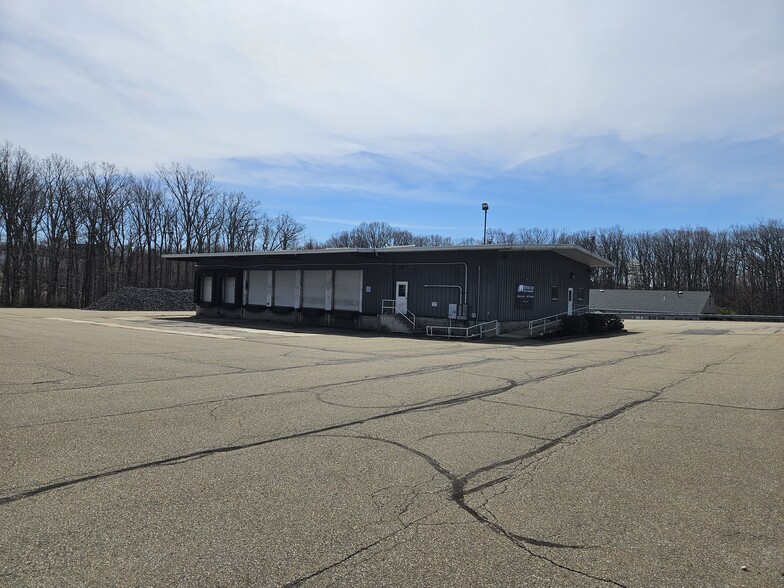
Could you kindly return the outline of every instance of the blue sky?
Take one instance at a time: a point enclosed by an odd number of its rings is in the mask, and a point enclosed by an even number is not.
[[[618,225],[631,230],[692,226],[721,228],[784,216],[784,8],[781,1],[497,1],[315,1],[139,2],[2,0],[0,10],[0,136],[42,157],[55,151],[78,162],[107,160],[141,173],[176,160],[211,170],[226,189],[241,189],[258,199],[267,213],[290,212],[319,240],[364,221],[383,221],[421,233],[437,233],[457,238],[482,236],[482,202],[489,202],[488,226],[510,230],[531,226],[575,230]]]

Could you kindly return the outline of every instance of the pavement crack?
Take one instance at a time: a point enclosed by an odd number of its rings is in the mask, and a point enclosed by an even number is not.
[[[421,441],[432,438],[438,437],[458,435],[509,435],[523,437],[543,441],[550,441],[550,438],[543,437],[520,432],[504,430],[484,429],[486,430],[471,430],[453,431],[441,433],[436,433],[417,438],[417,441]]]
[[[632,400],[598,417],[579,416],[591,419],[570,429],[565,433],[519,455],[482,466],[460,476],[452,472],[427,453],[393,440],[362,434],[352,436],[389,444],[420,458],[451,484],[449,499],[472,518],[508,540],[528,554],[563,570],[597,581],[618,586],[624,585],[610,578],[604,578],[570,567],[534,550],[533,548],[559,549],[570,550],[587,548],[580,545],[551,541],[512,532],[491,518],[492,513],[485,514],[468,504],[466,497],[472,493],[492,487],[508,480],[510,476],[504,475],[473,488],[468,488],[469,482],[481,474],[530,459],[567,444],[570,439],[587,430],[619,416],[634,408],[654,400],[667,390],[690,378],[706,371],[714,364],[707,364],[703,369],[689,374],[645,398]],[[664,353],[660,348],[582,366],[566,368],[523,382],[507,379],[499,386],[445,399],[434,400],[354,420],[267,439],[206,449],[105,471],[48,484],[0,498],[0,505],[5,505],[55,490],[71,487],[82,483],[162,465],[175,465],[213,455],[226,454],[271,444],[315,435],[342,431],[371,422],[421,411],[440,410],[499,395],[525,384],[547,380],[597,367],[604,367],[640,357]],[[297,586],[364,553],[419,521],[417,519],[312,573],[289,582],[286,586]],[[382,380],[397,376],[380,376]],[[424,370],[414,370],[420,374]]]
[[[335,568],[342,565],[359,556],[368,552],[377,546],[407,530],[419,524],[419,523],[432,515],[432,513],[428,513],[369,543],[341,558],[311,573],[281,585],[281,588],[295,588],[301,586],[306,582]]]
[[[530,551],[525,545],[562,549],[585,549],[584,546],[560,543],[525,536],[508,531],[499,524],[482,515],[465,502],[465,493],[461,491],[464,486],[463,480],[446,468],[430,455],[397,441],[360,433],[352,435],[346,435],[349,437],[385,443],[397,447],[414,455],[424,460],[452,484],[452,491],[449,499],[456,503],[461,509],[469,514],[475,519],[503,536],[507,537],[533,555],[539,558],[539,555]],[[609,582],[613,582],[574,570],[569,570],[593,578]]]
[[[728,405],[716,403],[670,400],[659,399],[654,402],[661,403],[706,406],[738,410],[756,411],[769,412],[784,411],[784,407],[753,407],[733,405]]]
[[[564,415],[577,417],[585,419],[593,419],[598,418],[594,415],[590,415],[559,410],[523,404],[495,399],[482,399],[483,402],[506,405],[514,407],[525,408]]]
[[[460,480],[462,485],[455,490],[462,496],[465,490],[465,484],[473,478],[480,474],[491,471],[499,467],[527,460],[560,445],[570,438],[584,431],[589,428],[614,418],[642,404],[649,402],[659,396],[662,392],[657,392],[644,399],[638,399],[627,403],[601,416],[576,426],[560,436],[524,453],[477,468],[464,476]]]
[[[330,570],[343,564],[394,536],[405,529],[399,529],[378,539],[362,547],[340,559],[309,574],[301,577],[282,585],[282,588],[295,588],[301,586],[306,582]]]
[[[393,379],[420,375],[453,369],[455,364],[444,365],[421,369],[382,375],[370,378],[364,377],[331,384],[322,384],[272,392],[261,392],[176,404],[146,409],[119,412],[93,416],[40,422],[9,427],[5,430],[12,430],[25,429],[60,424],[89,421],[101,419],[135,415],[162,411],[173,410],[217,403],[224,403],[283,395],[301,393],[376,381],[384,381]],[[176,381],[183,378],[178,378],[163,380],[151,380],[139,382],[131,382],[128,384],[139,383],[144,384]],[[249,371],[232,372],[227,375],[258,373],[265,373],[271,370],[247,370]],[[481,364],[491,360],[478,360],[468,365]],[[416,403],[397,408],[417,407],[422,403]],[[346,408],[366,408],[361,406],[345,405]],[[338,404],[324,401],[319,396],[319,400],[328,404]],[[366,407],[381,409],[389,407]],[[87,388],[76,388],[71,390],[81,390]],[[212,376],[225,374],[210,374]],[[209,377],[207,376],[193,376],[197,377]]]
[[[434,402],[428,402],[350,421],[247,443],[229,445],[195,451],[180,455],[107,470],[97,473],[43,485],[15,494],[0,497],[0,506],[55,490],[69,487],[82,483],[145,469],[150,467],[174,463],[195,457],[211,455],[226,454],[284,441],[307,437],[312,435],[345,429],[370,422],[411,413],[445,408],[469,402],[481,396],[500,394],[509,390],[516,386],[517,382],[512,382],[493,389],[476,392],[467,395]]]
[[[626,588],[625,585],[609,578],[600,577],[578,569],[570,567],[542,554],[538,553],[529,547],[532,546],[560,549],[586,549],[582,546],[551,542],[523,536],[509,531],[496,522],[481,514],[466,503],[464,498],[452,498],[462,509],[476,520],[491,529],[498,534],[508,539],[531,556],[544,561],[560,569],[594,580]]]
[[[379,442],[389,444],[404,450],[424,460],[434,469],[449,480],[456,480],[457,476],[442,465],[434,458],[426,453],[416,449],[397,441],[384,438],[361,433],[356,433],[352,435],[345,435],[343,436]]]
[[[473,488],[466,488],[469,481],[479,475],[515,463],[520,463],[543,454],[566,444],[569,439],[589,429],[619,416],[641,405],[655,401],[668,390],[676,387],[687,380],[704,373],[723,362],[706,363],[700,370],[692,371],[676,381],[663,387],[658,391],[651,393],[645,398],[632,400],[600,416],[572,428],[562,435],[538,447],[517,456],[482,466],[452,481],[452,500],[475,519],[511,541],[531,555],[548,562],[561,569],[599,581],[618,586],[625,586],[611,578],[604,578],[567,566],[533,550],[530,546],[563,549],[584,549],[584,546],[550,542],[510,532],[497,522],[490,519],[491,514],[484,515],[466,502],[466,495],[486,489],[507,481],[511,476],[507,475],[500,476]]]
[[[217,423],[217,417],[216,413],[219,409],[224,408],[228,405],[229,400],[226,400],[221,403],[217,403],[208,413],[213,422]]]

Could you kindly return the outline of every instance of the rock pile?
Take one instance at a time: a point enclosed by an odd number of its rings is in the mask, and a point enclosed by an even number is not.
[[[194,311],[193,290],[174,290],[162,288],[144,288],[124,287],[108,294],[88,306],[85,310],[118,311]]]

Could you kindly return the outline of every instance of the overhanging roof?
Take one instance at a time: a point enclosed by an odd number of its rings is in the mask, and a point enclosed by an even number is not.
[[[594,268],[607,268],[614,267],[610,261],[577,245],[559,244],[549,244],[537,245],[477,245],[434,247],[403,246],[379,248],[345,248],[294,250],[208,253],[168,254],[162,255],[163,259],[197,262],[205,260],[233,260],[246,257],[276,258],[281,257],[295,257],[315,255],[327,256],[341,254],[366,254],[381,256],[391,253],[403,253],[423,254],[437,252],[517,251],[528,252],[554,252]]]

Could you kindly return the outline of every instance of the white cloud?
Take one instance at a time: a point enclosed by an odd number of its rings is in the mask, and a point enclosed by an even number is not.
[[[505,163],[518,157],[538,137],[568,137],[612,133],[635,139],[652,135],[753,138],[784,132],[781,103],[784,99],[784,6],[779,2],[575,2],[266,2],[48,2],[31,0],[3,4],[2,83],[21,99],[40,109],[55,141],[68,141],[69,135],[83,128],[95,147],[85,146],[83,156],[109,148],[121,157],[127,148],[143,150],[155,158],[253,156],[299,153],[334,154],[375,146],[405,151],[409,141],[425,137],[466,149],[474,143]],[[24,134],[44,131],[33,120],[13,121],[9,112],[1,120],[27,144]]]

